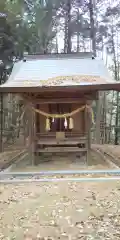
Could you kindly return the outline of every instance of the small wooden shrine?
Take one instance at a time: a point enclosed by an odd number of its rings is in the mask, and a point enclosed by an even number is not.
[[[94,122],[94,118],[92,108],[92,101],[98,99],[98,91],[113,90],[120,90],[120,84],[117,84],[111,80],[106,68],[101,60],[93,59],[91,53],[80,54],[66,54],[35,56],[27,56],[26,60],[16,63],[14,67],[11,75],[7,82],[1,86],[1,92],[10,92],[19,95],[23,100],[25,106],[27,118],[28,119],[27,123],[29,127],[29,147],[35,157],[38,153],[55,152],[53,153],[62,152],[72,152],[82,154],[86,154],[87,160],[89,156],[90,142],[91,139],[90,132],[91,127]]]

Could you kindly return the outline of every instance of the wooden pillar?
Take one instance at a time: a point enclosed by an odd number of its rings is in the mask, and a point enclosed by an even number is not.
[[[92,119],[92,115],[91,117],[92,114],[91,109],[92,105],[92,101],[88,100],[87,101],[87,105],[90,107],[88,108],[87,109],[86,115],[87,119],[87,127],[88,141],[88,148],[90,151],[91,147],[91,140],[92,136],[91,133]]]
[[[32,161],[32,165],[35,165],[35,161],[36,163],[35,158],[35,153],[34,155],[35,149],[35,114],[31,109],[31,146],[32,154],[31,152]]]
[[[85,121],[85,128],[86,142],[86,146],[87,150],[86,159],[88,165],[89,157],[89,148],[88,144],[89,146],[88,141],[88,115],[87,106],[84,111]]]
[[[87,111],[87,125],[88,139],[88,148],[90,151],[91,147],[91,130],[92,122],[91,111],[89,111],[91,112]],[[91,106],[90,107],[91,109]]]
[[[31,120],[30,109],[29,107],[28,117],[29,131],[29,152],[31,152]]]
[[[26,123],[26,112],[23,117],[23,127],[24,141],[24,146],[26,146],[26,134],[27,136],[26,131],[26,126],[27,128]]]
[[[88,117],[88,148],[90,151],[91,147],[91,120],[89,115]],[[88,114],[87,113],[87,115],[88,115]]]
[[[1,103],[0,116],[0,128],[1,126],[0,135],[0,152],[3,152],[3,93],[1,93],[0,96]]]
[[[38,140],[40,140],[40,134],[39,136],[40,132],[40,115],[39,113],[35,113],[34,116],[34,124],[35,122],[34,131],[34,139],[35,137],[34,146],[34,151],[35,165],[38,165],[40,162],[40,158],[41,154],[38,150],[39,146],[38,144]],[[40,104],[36,104],[35,106],[37,107],[35,108],[39,110],[40,106]],[[37,135],[38,133],[38,137]]]
[[[99,93],[99,98],[96,103],[96,143],[99,144],[100,144],[100,128],[101,116],[101,112],[102,98],[101,93]]]
[[[31,108],[29,106],[28,117],[29,131],[29,151],[32,165],[34,165],[34,161],[33,150],[33,113]]]

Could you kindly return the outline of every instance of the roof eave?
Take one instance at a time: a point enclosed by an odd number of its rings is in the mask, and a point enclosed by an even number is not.
[[[111,90],[120,91],[120,83],[108,83],[106,84],[87,85],[83,85],[67,86],[51,86],[47,87],[43,86],[44,87],[32,86],[22,87],[4,86],[0,86],[0,92],[3,93],[16,93],[31,92],[46,92],[55,91],[59,91],[63,92],[71,90],[76,91],[76,90],[83,91],[88,91],[86,92],[93,91],[107,91]]]

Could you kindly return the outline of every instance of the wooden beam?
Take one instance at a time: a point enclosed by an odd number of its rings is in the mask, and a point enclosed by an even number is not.
[[[76,152],[74,153],[81,152],[87,152],[87,149],[85,148],[71,147],[57,147],[53,148],[52,146],[52,148],[38,149],[38,152],[43,153],[41,152],[45,153],[49,152],[47,153],[52,153],[57,152],[55,153],[59,152],[57,153],[61,152],[59,153],[63,152],[61,153],[66,152],[64,153],[71,152]]]
[[[60,99],[54,98],[56,99],[38,99],[40,100],[36,99],[33,99],[32,102],[35,103],[44,104],[48,104],[51,103],[49,104],[63,103],[82,103],[83,101],[83,99],[79,98],[81,99],[75,99],[67,98],[69,99],[66,98]]]
[[[49,95],[43,94],[45,95],[38,93],[40,94],[29,93],[25,93],[21,95],[25,100],[38,104],[56,103],[80,103],[84,101],[85,100],[92,100],[90,101],[97,100],[98,98],[98,93],[96,92],[91,92],[82,93],[76,92],[62,93],[62,94],[59,92],[54,93],[52,91]]]
[[[54,95],[53,98],[41,98],[37,99],[32,97],[32,98],[29,99],[29,96],[27,99],[27,96],[23,98],[34,103],[39,104],[47,104],[51,103],[49,104],[60,103],[83,103],[85,99],[86,100],[96,100],[96,98],[91,98],[93,97],[88,95],[83,95],[85,96],[82,96],[78,98],[71,98],[65,97],[67,98],[63,97],[65,98],[54,98]]]
[[[62,145],[70,145],[85,144],[86,146],[86,139],[78,138],[74,138],[74,135],[73,138],[70,138],[62,140],[58,140],[55,138],[51,138],[49,139],[48,137],[44,138],[42,138],[39,140],[38,140],[37,144],[47,145],[51,146],[49,145],[59,145],[57,146]]]
[[[88,85],[68,86],[62,86],[58,87],[58,86],[51,87],[47,86],[49,87],[42,86],[44,87],[34,86],[29,86],[27,87],[19,86],[19,84],[16,84],[16,86],[3,86],[0,88],[0,92],[5,93],[14,93],[19,94],[25,92],[31,92],[38,93],[42,92],[47,93],[52,91],[56,92],[57,91],[65,92],[69,92],[71,90],[78,91],[78,88],[82,94],[82,92],[90,91],[88,92],[95,91],[107,91],[109,90],[120,91],[120,83],[114,82],[116,83],[106,83],[102,84]]]

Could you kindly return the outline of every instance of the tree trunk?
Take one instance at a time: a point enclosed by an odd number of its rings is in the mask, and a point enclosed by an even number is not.
[[[114,94],[115,92],[113,90],[112,98],[112,102],[110,114],[110,121],[109,126],[109,130],[108,143],[112,142],[111,141],[111,129],[112,131],[111,127],[112,123],[113,109],[114,98]]]
[[[4,151],[3,150],[3,93],[0,93],[0,152]],[[2,64],[0,67],[0,86],[3,82],[4,76],[4,68]]]
[[[71,18],[71,0],[67,0],[67,2],[65,12],[65,32],[64,47],[64,52],[67,53],[71,53],[71,32],[70,28]]]
[[[94,11],[93,4],[93,0],[89,0],[89,7],[90,19],[91,33],[92,47],[93,55],[96,56],[96,32],[94,18]]]
[[[100,92],[99,94],[99,98],[96,102],[96,143],[99,144],[100,144],[100,127],[101,113],[101,101]]]
[[[115,125],[115,145],[116,145],[120,144],[118,142],[119,135],[118,137],[119,133],[118,129],[119,125],[118,127],[119,121],[119,92],[117,92],[116,101],[117,109],[116,107],[116,112]]]
[[[56,41],[55,48],[55,52],[58,53],[59,52],[58,47],[58,39],[56,35]]]
[[[113,24],[111,28],[112,38],[112,46],[113,54],[114,60],[113,58],[114,64],[114,76],[116,81],[120,80],[119,79],[119,65],[117,63],[117,59],[115,45],[114,37],[114,33]],[[116,99],[116,104],[117,108],[116,111],[115,126],[115,145],[118,145],[118,132],[119,118],[118,120],[119,116],[119,92],[117,92]]]
[[[106,120],[107,109],[106,98],[106,92],[103,92],[103,116],[104,130],[104,145],[107,141],[107,137],[106,128],[107,123]]]
[[[80,38],[79,25],[79,10],[78,8],[77,15],[77,52],[81,51],[80,50]]]

